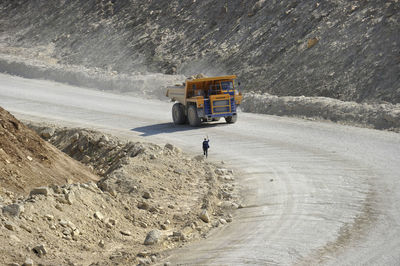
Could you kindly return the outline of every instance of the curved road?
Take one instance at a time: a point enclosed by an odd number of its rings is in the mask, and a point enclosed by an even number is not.
[[[51,120],[77,123],[86,126],[113,130],[125,135],[142,136],[148,141],[161,143],[170,142],[182,147],[188,152],[199,151],[202,137],[209,134],[211,141],[211,158],[223,160],[243,173],[238,179],[244,198],[244,208],[237,210],[234,221],[208,238],[172,252],[168,260],[178,264],[215,265],[358,265],[362,264],[379,265],[400,265],[400,134],[296,119],[241,113],[238,122],[233,125],[210,125],[195,129],[185,126],[175,127],[171,122],[170,103],[135,98],[74,87],[47,81],[31,80],[0,74],[0,105],[18,116],[25,115]]]

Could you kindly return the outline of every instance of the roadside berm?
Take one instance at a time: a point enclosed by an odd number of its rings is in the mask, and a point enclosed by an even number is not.
[[[28,128],[2,109],[1,122],[12,120],[17,126],[7,131],[2,124],[2,154],[0,158],[1,179],[0,218],[0,265],[123,265],[152,264],[160,258],[163,250],[179,247],[190,241],[205,237],[212,228],[223,226],[232,221],[233,210],[238,208],[237,188],[234,181],[233,171],[216,164],[205,161],[202,156],[193,157],[186,154],[172,144],[161,146],[148,143],[134,142],[87,129],[65,128],[53,126],[31,125],[47,142],[39,138],[34,131]],[[20,138],[20,131],[26,132],[27,143],[32,142],[31,138],[41,145],[39,149],[31,154],[21,148],[17,156],[12,157],[13,153],[3,143],[13,143]],[[68,171],[62,172],[63,177],[57,180],[48,178],[44,169],[57,171],[52,167],[58,163],[52,158],[71,163]],[[16,167],[20,168],[18,177],[14,183],[7,183],[3,180],[14,178],[10,171]],[[44,178],[31,185],[31,178],[35,174]],[[44,157],[48,157],[52,164],[37,159],[38,154]],[[21,156],[21,161],[28,156],[32,157],[24,162],[14,161]],[[79,171],[83,176],[73,176],[74,171]],[[24,168],[29,168],[30,172],[26,174]],[[54,151],[58,157],[50,153]],[[65,152],[59,152],[55,147]]]

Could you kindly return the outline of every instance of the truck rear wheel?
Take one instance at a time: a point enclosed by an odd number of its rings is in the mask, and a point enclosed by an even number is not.
[[[237,114],[233,114],[235,115],[225,117],[226,122],[229,123],[235,123],[237,120]]]
[[[180,103],[175,103],[172,108],[172,116],[174,124],[183,124],[186,122],[186,118],[184,110],[184,106]]]
[[[188,116],[189,124],[192,126],[196,127],[200,126],[201,122],[200,118],[198,117],[197,110],[196,106],[192,105],[191,104],[188,108]]]

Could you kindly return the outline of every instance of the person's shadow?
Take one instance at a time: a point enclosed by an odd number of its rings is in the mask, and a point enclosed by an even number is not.
[[[164,133],[173,133],[182,131],[186,131],[197,130],[205,127],[209,127],[222,126],[226,125],[225,123],[217,122],[208,123],[204,123],[199,127],[193,127],[187,124],[181,125],[175,125],[175,124],[171,122],[172,123],[163,123],[145,126],[133,128],[130,130],[142,133],[140,136],[150,136],[159,134]]]

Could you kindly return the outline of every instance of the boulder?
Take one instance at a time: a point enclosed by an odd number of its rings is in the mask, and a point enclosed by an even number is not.
[[[203,222],[208,223],[210,222],[210,218],[208,213],[207,210],[203,209],[200,214],[199,217]]]
[[[47,140],[51,138],[54,134],[55,133],[55,129],[50,127],[48,127],[44,129],[40,132],[40,136],[45,139]]]
[[[172,151],[174,150],[174,146],[172,144],[168,143],[166,144],[165,144],[164,148]]]
[[[35,195],[43,195],[48,196],[50,193],[50,189],[47,187],[39,187],[32,189],[30,192],[30,196]]]
[[[155,229],[151,231],[150,231],[147,235],[144,242],[145,245],[152,245],[157,244],[160,240],[161,236],[161,232],[159,230]]]
[[[19,204],[9,204],[11,205],[7,205],[2,208],[2,211],[4,215],[8,215],[12,217],[17,217],[22,213],[24,212],[24,206]]]

